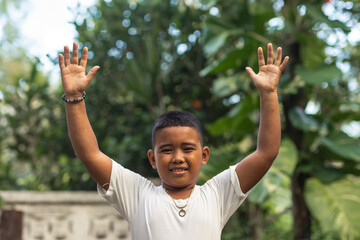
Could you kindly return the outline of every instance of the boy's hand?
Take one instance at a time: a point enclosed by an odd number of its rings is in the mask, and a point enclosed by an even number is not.
[[[67,46],[64,47],[64,58],[62,54],[59,54],[59,64],[61,72],[62,84],[64,91],[66,97],[71,98],[81,97],[83,93],[96,73],[100,67],[96,66],[92,68],[86,76],[86,70],[88,50],[86,47],[83,50],[80,65],[78,63],[78,45],[75,41],[73,44],[73,51],[71,60],[70,61],[69,47]]]
[[[276,92],[277,87],[280,76],[282,72],[285,68],[290,57],[285,57],[281,64],[282,56],[282,49],[279,47],[277,50],[277,56],[274,62],[273,48],[271,42],[268,45],[268,56],[266,65],[265,62],[263,51],[261,47],[258,48],[258,53],[259,73],[257,74],[249,67],[245,68],[254,83],[259,92]]]

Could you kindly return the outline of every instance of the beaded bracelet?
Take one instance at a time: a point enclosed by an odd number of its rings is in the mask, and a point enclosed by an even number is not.
[[[65,94],[63,94],[62,99],[64,102],[69,103],[76,103],[80,102],[84,100],[86,96],[86,92],[84,91],[81,97],[72,99],[68,98],[65,97]]]

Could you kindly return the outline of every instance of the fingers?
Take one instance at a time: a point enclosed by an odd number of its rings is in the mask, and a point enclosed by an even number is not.
[[[280,47],[278,47],[277,52],[277,56],[274,64],[277,66],[280,66],[282,57],[282,48]]]
[[[61,54],[59,54],[58,59],[60,69],[62,72],[65,67],[64,60],[63,59],[63,55]]]
[[[253,68],[247,67],[245,68],[247,72],[251,79],[253,79],[254,76],[255,78],[256,73],[251,69]]]
[[[70,57],[69,48],[68,46],[64,46],[64,56],[62,56],[60,53],[59,58],[59,65],[61,61],[64,65],[63,67],[65,67],[71,64],[78,64],[79,53],[78,52],[78,45],[75,41],[73,44],[73,50],[71,60],[70,62]],[[88,48],[85,47],[83,50],[80,63],[81,66],[86,68],[87,62],[88,52]],[[60,60],[60,55],[61,55],[61,59]],[[65,65],[64,63],[65,60]],[[62,67],[61,65],[60,68]]]
[[[279,47],[277,49],[277,54],[276,59],[274,63],[275,66],[278,66],[281,71],[282,72],[285,68],[288,62],[289,58],[288,56],[285,57],[283,61],[284,62],[281,62],[282,58],[282,49],[283,48]],[[268,64],[272,64],[271,58],[273,58],[273,56],[272,45],[270,50],[270,46],[268,49],[269,53],[267,54],[271,57],[269,57],[268,58]],[[267,45],[269,46],[272,44]],[[269,59],[270,58],[270,61]]]
[[[78,45],[75,41],[73,44],[72,60],[72,64],[78,64]]]
[[[277,65],[281,71],[283,71],[288,63],[289,58],[287,55],[284,59],[282,63],[282,48],[280,47],[277,48],[276,58],[274,62],[273,46],[270,42],[267,46],[268,46],[268,52],[267,61],[267,65],[272,65],[273,63],[276,67]],[[264,57],[263,53],[262,48],[259,47],[258,49],[259,67],[261,67],[265,65]]]
[[[87,77],[86,77],[89,82],[91,81],[100,67],[98,66],[96,66],[92,68],[87,75]]]
[[[260,68],[265,65],[265,62],[262,48],[260,46],[258,49],[258,60],[259,68]]]
[[[273,48],[271,43],[269,43],[267,47],[268,47],[267,54],[268,55],[267,58],[267,64],[270,65],[268,64],[273,64],[274,57],[273,52]]]
[[[88,53],[88,49],[86,46],[83,50],[81,58],[80,65],[85,68],[86,68],[87,62]]]
[[[64,46],[64,51],[65,65],[66,66],[70,65],[70,59],[69,52],[69,48],[68,46]]]
[[[281,71],[282,72],[285,68],[288,62],[289,58],[290,57],[286,56],[283,61],[279,67],[279,68]]]

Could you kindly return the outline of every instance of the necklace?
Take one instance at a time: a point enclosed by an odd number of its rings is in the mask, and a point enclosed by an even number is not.
[[[195,188],[195,185],[191,192],[189,198],[187,200],[186,204],[183,206],[178,206],[176,203],[175,199],[170,195],[168,191],[164,188],[167,194],[170,196],[174,203],[176,207],[180,209],[178,213],[180,217],[184,217],[186,215],[186,211],[183,209],[188,205],[189,201],[189,200]]]

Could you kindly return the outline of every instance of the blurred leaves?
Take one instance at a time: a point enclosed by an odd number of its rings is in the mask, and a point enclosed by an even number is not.
[[[306,201],[313,215],[319,222],[325,234],[328,233],[335,235],[340,239],[358,239],[360,236],[360,231],[359,227],[360,215],[357,214],[360,203],[360,182],[358,178],[347,177],[330,184],[325,184],[315,178],[312,178],[307,181],[305,189],[306,197]]]
[[[319,84],[327,82],[339,80],[340,79],[342,74],[340,70],[335,66],[324,66],[311,70],[313,69],[306,68],[300,65],[296,69],[296,74],[300,76],[300,78],[308,84],[313,85]]]
[[[319,125],[317,121],[311,117],[306,115],[302,109],[298,107],[291,109],[289,113],[289,118],[293,126],[294,126],[304,131],[312,131],[312,132],[320,130],[319,129]]]
[[[289,198],[290,194],[290,187],[291,177],[295,168],[296,164],[298,160],[296,147],[295,146],[290,139],[286,139],[281,142],[281,144],[278,156],[274,163],[262,180],[251,190],[251,194],[249,196],[249,200],[255,203],[260,204],[264,202],[269,199],[269,197],[275,194],[286,194]],[[278,209],[284,210],[286,208],[291,206],[291,201],[283,199],[282,202],[274,202]],[[286,205],[283,201],[287,201]]]
[[[207,67],[200,72],[200,75],[205,76],[209,74],[220,73],[227,71],[227,70],[235,68],[240,66],[244,63],[242,61],[249,53],[250,52],[246,49],[237,49],[232,51],[227,54],[221,59],[215,61]]]
[[[219,97],[225,97],[229,96],[238,92],[238,89],[249,89],[251,83],[246,73],[238,73],[240,74],[235,74],[232,76],[220,77],[215,80],[213,85],[213,89],[212,89],[214,94]]]
[[[345,134],[341,132],[336,132],[338,133],[333,132],[329,136],[325,136],[321,138],[321,142],[331,151],[337,154],[343,158],[351,160],[358,162],[360,162],[360,140],[352,138]]]
[[[255,130],[257,126],[252,120],[257,117],[256,111],[259,105],[259,100],[257,94],[254,93],[241,99],[239,104],[234,107],[231,112],[229,112],[225,117],[220,118],[216,121],[208,126],[207,128],[210,133],[215,136],[224,135],[228,135],[230,134],[235,136],[242,137],[246,135],[246,133],[250,133]]]
[[[27,73],[25,70],[21,70],[21,64],[19,64],[18,75],[22,76],[14,85],[9,84],[5,89],[2,89],[3,98],[0,119],[1,123],[6,127],[2,135],[4,137],[1,142],[3,148],[1,160],[1,165],[2,170],[0,175],[2,180],[1,188],[5,189],[29,189],[38,190],[80,188],[90,189],[86,185],[82,185],[83,181],[75,178],[86,171],[78,161],[68,161],[65,168],[62,163],[64,158],[75,158],[67,133],[64,109],[60,98],[61,92],[51,88],[49,84],[48,77],[38,70],[38,62],[34,62],[31,67],[31,71]]]

